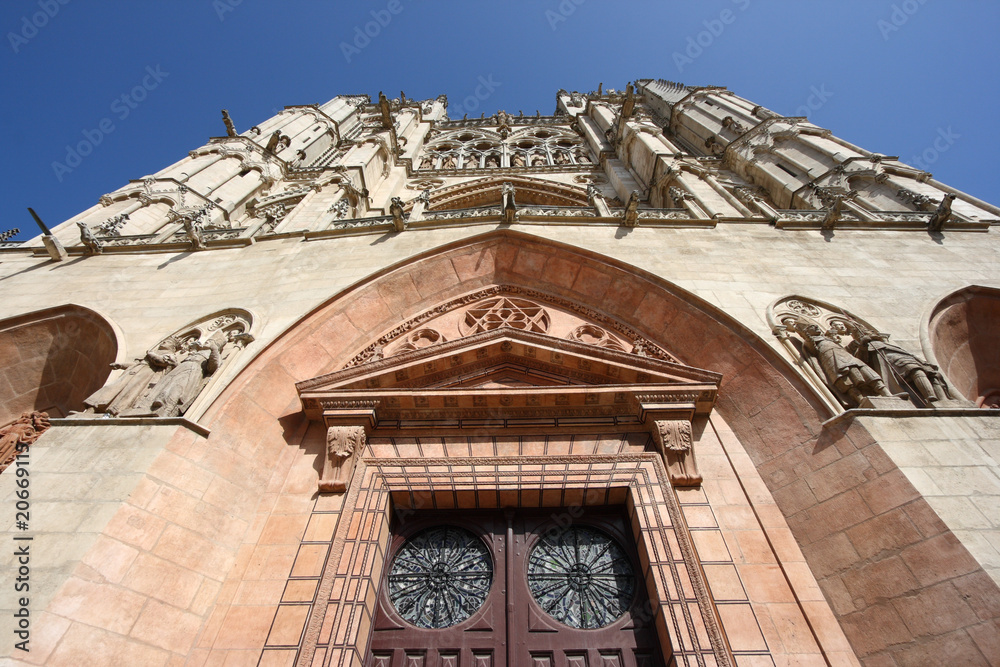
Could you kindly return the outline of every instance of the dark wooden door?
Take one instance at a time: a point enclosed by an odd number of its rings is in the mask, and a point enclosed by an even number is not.
[[[378,600],[369,665],[384,667],[647,667],[664,664],[648,609],[647,596],[622,510],[546,509],[485,512],[429,512],[412,516],[394,526]]]

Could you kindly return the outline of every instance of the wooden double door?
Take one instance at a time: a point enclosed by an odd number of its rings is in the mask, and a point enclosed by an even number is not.
[[[395,519],[380,588],[368,664],[377,667],[649,667],[666,664],[657,641],[653,618],[623,508],[599,509],[576,507],[497,511],[429,511]]]

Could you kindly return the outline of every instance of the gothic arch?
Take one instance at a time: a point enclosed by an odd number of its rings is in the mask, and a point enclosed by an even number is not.
[[[0,371],[0,426],[6,425],[24,412],[35,410],[50,411],[52,417],[64,417],[72,410],[83,410],[83,398],[102,386],[111,372],[111,365],[124,349],[120,331],[104,317],[91,309],[73,304],[66,304],[0,320],[0,356],[4,361]]]
[[[939,365],[941,370],[964,397],[983,407],[1000,407],[1000,313],[1000,289],[974,285],[954,292],[937,303],[926,321],[924,335],[925,352],[930,361]]]
[[[538,178],[510,175],[471,180],[434,191],[430,195],[429,211],[447,210],[499,204],[501,200],[501,190],[503,183],[508,182],[514,184],[516,202],[520,205],[528,204],[556,206],[589,206],[586,192],[583,188]]]
[[[212,402],[199,421],[212,431],[200,467],[209,473],[237,483],[248,498],[264,498],[275,462],[288,460],[289,447],[305,450],[322,468],[327,446],[322,425],[307,420],[295,384],[343,369],[352,357],[399,323],[463,294],[497,285],[513,285],[572,302],[627,325],[686,364],[722,375],[714,408],[750,456],[739,465],[754,466],[768,488],[748,487],[746,494],[777,502],[776,522],[786,521],[825,593],[832,597],[860,561],[854,556],[829,564],[829,538],[846,539],[844,513],[870,512],[863,499],[877,494],[882,512],[928,513],[933,512],[858,421],[845,420],[823,425],[832,414],[812,388],[776,350],[725,313],[663,279],[621,261],[583,249],[512,230],[496,230],[439,247],[389,266],[341,292],[301,319],[258,354]],[[862,645],[869,627],[864,612],[836,612],[850,641]],[[837,500],[812,493],[806,479],[836,487]],[[949,554],[929,557],[927,572],[947,571]],[[197,437],[187,432],[176,435],[179,447],[191,445]],[[833,469],[850,455],[852,472],[847,476]],[[217,546],[235,554],[241,543],[236,538]],[[314,641],[319,628],[309,628],[305,642]]]
[[[313,311],[275,340],[250,363],[208,409],[205,420],[222,419],[232,404],[254,397],[261,407],[285,416],[295,405],[294,383],[342,368],[353,356],[399,322],[464,293],[497,285],[513,285],[577,303],[579,308],[593,310],[637,330],[654,343],[676,355],[679,361],[724,374],[722,388],[729,388],[719,408],[727,419],[747,418],[747,427],[773,429],[771,417],[749,416],[758,409],[780,410],[784,422],[795,421],[794,431],[807,440],[819,432],[819,423],[830,415],[823,402],[781,356],[755,334],[703,300],[651,274],[602,255],[516,231],[500,230],[443,246],[387,268],[341,293]],[[288,386],[274,386],[258,396],[258,389],[281,376]]]

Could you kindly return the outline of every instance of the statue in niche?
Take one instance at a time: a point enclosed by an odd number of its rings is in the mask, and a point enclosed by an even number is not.
[[[525,157],[524,153],[520,152],[514,152],[510,159],[511,161],[511,166],[516,167],[521,167],[525,166]]]
[[[446,155],[442,161],[441,168],[444,169],[452,169],[456,168],[456,159],[454,155]]]
[[[803,339],[807,361],[820,376],[824,378],[833,391],[846,398],[846,402],[853,407],[858,407],[865,396],[892,396],[879,374],[858,358],[849,352],[840,343],[840,336],[832,329],[824,333],[818,325],[800,322],[792,325]]]
[[[872,366],[878,368],[884,364],[878,363],[883,360],[890,370],[915,389],[923,401],[928,403],[954,399],[938,367],[923,360],[902,348],[888,342],[888,334],[866,331],[858,328],[851,332],[861,356]]]
[[[183,415],[200,392],[206,382],[218,369],[221,364],[224,347],[228,345],[242,346],[254,339],[251,335],[233,330],[216,332],[204,344],[195,339],[188,342],[188,354],[172,369],[167,373],[157,385],[155,394],[150,402],[150,411],[159,417],[177,417]]]
[[[355,426],[336,426],[328,428],[326,440],[326,454],[322,477],[319,481],[318,488],[319,492],[329,492],[340,493],[345,492],[353,472],[357,456],[365,444],[365,433],[363,427]]]
[[[103,413],[113,416],[118,416],[122,413],[131,409],[137,409],[143,413],[148,412],[147,406],[142,405],[144,394],[157,383],[163,374],[178,365],[177,355],[183,344],[176,336],[170,336],[154,348],[149,350],[142,359],[136,359],[132,365],[114,363],[111,367],[127,371],[114,382],[100,389],[84,400],[87,413]]]
[[[103,413],[108,416],[125,418],[140,417],[175,417],[184,414],[212,375],[233,355],[255,339],[247,331],[251,325],[250,314],[237,310],[222,313],[170,335],[130,364],[112,364],[112,367],[125,370],[121,376],[84,399],[85,409],[83,414]]]

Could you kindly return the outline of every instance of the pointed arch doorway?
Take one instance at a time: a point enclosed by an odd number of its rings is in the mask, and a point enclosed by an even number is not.
[[[691,441],[691,423],[712,411],[720,376],[684,365],[625,325],[595,313],[574,312],[570,303],[510,286],[493,286],[440,305],[391,330],[352,358],[345,369],[296,384],[308,418],[327,427],[327,448],[320,489],[372,496],[374,487],[388,490],[388,515],[359,517],[361,524],[380,525],[378,566],[369,575],[376,599],[365,664],[389,667],[428,665],[602,665],[626,667],[660,664],[675,651],[670,626],[705,627],[722,637],[707,595],[692,606],[681,593],[668,618],[650,606],[650,599],[662,605],[672,594],[656,581],[684,581],[675,591],[704,589],[692,550],[679,547],[689,538],[661,501],[676,503],[669,485],[700,482]],[[566,457],[530,444],[539,440],[573,440]],[[519,450],[501,452],[494,446],[497,437],[516,437]],[[679,545],[670,557],[657,556],[653,542]],[[651,525],[646,512],[653,512],[659,538],[642,533]],[[530,480],[532,470],[555,473]],[[661,574],[652,574],[650,562],[660,562]],[[400,444],[415,456],[400,458]],[[500,482],[498,471],[515,478]]]

